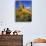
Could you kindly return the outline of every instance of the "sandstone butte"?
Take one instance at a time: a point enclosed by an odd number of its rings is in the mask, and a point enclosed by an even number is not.
[[[32,15],[32,14],[31,10],[25,8],[24,5],[20,5],[18,9],[16,9],[16,12],[19,16],[20,13],[24,14],[22,13],[26,13],[30,14],[31,17]],[[21,10],[21,11],[18,10],[22,9]]]

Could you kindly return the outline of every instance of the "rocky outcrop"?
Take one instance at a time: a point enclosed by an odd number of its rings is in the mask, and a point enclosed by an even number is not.
[[[36,43],[46,43],[46,39],[38,38],[36,39],[34,39],[33,42]]]

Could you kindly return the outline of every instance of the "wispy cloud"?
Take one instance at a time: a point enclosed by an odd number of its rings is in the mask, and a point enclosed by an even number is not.
[[[28,9],[30,9],[30,7],[25,7]]]

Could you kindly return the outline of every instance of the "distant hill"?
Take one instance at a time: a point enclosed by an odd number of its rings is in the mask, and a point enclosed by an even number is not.
[[[36,43],[46,43],[46,39],[38,38],[36,39],[34,39],[33,42]]]

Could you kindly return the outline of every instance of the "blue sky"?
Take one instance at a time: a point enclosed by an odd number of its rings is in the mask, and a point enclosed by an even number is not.
[[[16,1],[15,5],[16,3],[16,8],[20,7],[19,6],[19,2],[22,2],[22,5],[23,3],[25,7],[31,7],[32,3],[32,1]]]
[[[31,0],[18,0],[21,1],[33,1]]]

